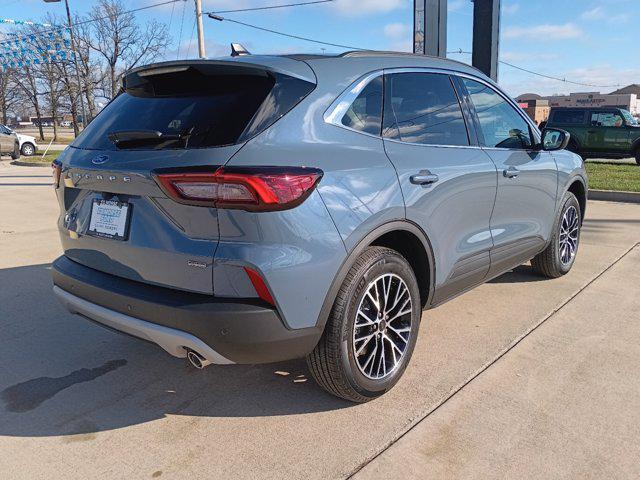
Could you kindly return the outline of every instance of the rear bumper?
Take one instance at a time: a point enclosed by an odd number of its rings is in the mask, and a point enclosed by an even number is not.
[[[79,314],[105,326],[157,344],[176,357],[186,357],[186,349],[194,350],[215,364],[243,363],[267,363],[303,357],[313,349],[321,336],[321,330],[314,328],[291,330],[286,328],[276,311],[260,301],[249,299],[224,299],[206,295],[175,290],[141,283],[106,274],[78,264],[63,255],[52,264],[54,292],[70,312]]]

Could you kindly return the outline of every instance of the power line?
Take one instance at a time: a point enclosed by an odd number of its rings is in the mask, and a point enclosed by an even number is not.
[[[30,34],[8,40],[0,41],[0,44],[8,43],[27,38],[33,35],[40,35],[65,29],[71,28],[93,22],[103,20],[110,18],[109,16],[102,16],[104,17],[92,18],[74,23],[70,25],[62,26],[46,30],[34,32],[30,33]],[[125,11],[121,14],[128,14],[170,4],[174,4],[178,2],[185,2],[188,0],[165,0],[165,1]]]
[[[503,64],[512,68],[534,75],[544,78],[558,81],[570,84],[581,86],[593,87],[598,88],[612,88],[619,87],[621,84],[611,85],[601,85],[579,82],[574,81],[559,77],[549,75],[534,71],[511,63],[503,60],[499,60],[499,63]],[[461,50],[451,51],[447,52],[447,54],[462,54],[471,55],[472,52],[465,51]]]
[[[196,24],[196,19],[194,16],[194,19],[191,33],[188,46],[187,51],[185,58],[188,59],[189,57],[191,47],[194,39],[194,35]]]
[[[232,19],[226,18],[209,12],[208,16],[214,20],[225,21],[241,25],[247,27],[266,32],[286,37],[305,41],[318,44],[356,50],[361,50],[365,51],[370,49],[327,42],[291,34],[266,28]]]
[[[208,13],[219,14],[234,13],[267,10],[283,8],[291,7],[312,5],[319,4],[335,2],[337,0],[317,0],[313,1],[295,3],[275,5],[259,7],[237,9],[225,10],[216,10],[209,12],[203,12],[203,14],[210,14]]]
[[[182,36],[184,20],[185,15],[186,1],[183,5],[182,15],[180,24],[179,37],[177,47],[176,60],[179,59],[179,56],[181,48]]]

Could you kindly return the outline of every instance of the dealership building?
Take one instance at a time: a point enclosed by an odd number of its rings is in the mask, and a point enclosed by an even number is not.
[[[558,95],[544,97],[532,93],[520,95],[516,99],[526,112],[538,123],[547,118],[550,108],[556,107],[615,107],[624,109],[630,111],[635,117],[640,117],[640,84],[635,84],[623,88],[609,94],[602,94],[598,92],[588,92],[572,93],[568,95]]]

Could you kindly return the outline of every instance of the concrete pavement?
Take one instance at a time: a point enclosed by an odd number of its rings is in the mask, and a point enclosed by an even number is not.
[[[424,478],[427,471],[429,478],[548,478],[569,480],[578,478],[625,479],[640,478],[640,385],[637,368],[640,360],[640,297],[637,292],[640,281],[640,247],[636,246],[501,358],[362,469],[354,478]]]
[[[403,379],[389,394],[369,404],[357,406],[329,397],[310,380],[303,360],[274,365],[211,367],[200,373],[153,346],[103,330],[61,309],[51,294],[49,263],[61,252],[54,225],[57,208],[49,182],[49,169],[8,166],[0,162],[0,391],[0,467],[5,478],[95,477],[168,478],[191,476],[210,478],[339,478],[357,474],[376,478],[385,473],[399,474],[408,465],[433,478],[448,478],[454,473],[469,477],[535,477],[535,468],[514,470],[512,465],[551,465],[547,476],[581,464],[594,477],[621,478],[634,471],[623,455],[637,453],[637,399],[624,397],[638,392],[638,351],[628,347],[640,337],[636,304],[629,303],[625,282],[637,284],[638,253],[631,248],[640,240],[640,206],[590,201],[578,260],[570,275],[552,282],[533,275],[527,265],[424,315],[416,351]],[[585,426],[603,429],[609,419],[614,434],[591,433]],[[612,464],[604,467],[607,455],[593,456],[596,451],[611,452]],[[384,465],[398,465],[397,470],[384,470]]]

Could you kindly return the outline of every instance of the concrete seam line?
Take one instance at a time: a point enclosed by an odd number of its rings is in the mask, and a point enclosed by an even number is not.
[[[640,246],[640,242],[637,242],[629,248],[617,258],[607,267],[581,287],[573,294],[521,335],[515,339],[502,351],[493,359],[482,366],[466,380],[447,394],[430,410],[421,416],[401,434],[387,444],[378,452],[355,468],[346,478],[351,479],[366,466],[375,460],[387,450],[430,416],[489,368],[496,363],[514,348],[532,333],[545,323],[591,285],[616,265],[633,250]]]

